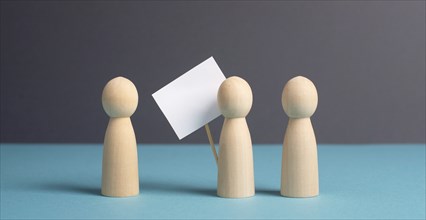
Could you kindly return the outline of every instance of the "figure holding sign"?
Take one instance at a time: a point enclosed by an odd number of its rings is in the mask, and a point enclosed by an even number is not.
[[[220,142],[218,166],[218,177],[217,194],[222,197],[233,198],[239,198],[250,197],[255,194],[253,160],[251,136],[245,118],[248,114],[252,106],[252,100],[253,100],[251,88],[247,82],[241,78],[233,76],[225,80],[220,87],[217,96],[219,108],[225,118],[220,138]]]
[[[250,87],[247,82],[238,77],[231,77],[227,80],[212,56],[210,58],[193,68],[153,94],[153,97],[168,120],[179,139],[183,138],[200,128],[205,126],[211,147],[218,166],[218,195],[222,197],[235,198],[249,197],[254,195],[254,185],[253,164],[252,147],[250,135],[246,122],[245,117],[251,109],[252,101],[252,95]],[[218,159],[214,143],[208,124],[209,122],[221,115],[221,111],[225,118],[220,140],[220,155]]]

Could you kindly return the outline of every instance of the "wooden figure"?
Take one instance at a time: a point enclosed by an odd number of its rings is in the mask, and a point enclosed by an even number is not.
[[[138,93],[134,84],[129,80],[123,77],[116,77],[107,83],[103,91],[102,98],[102,102],[104,110],[110,117],[109,123],[105,135],[103,151],[102,176],[102,194],[106,196],[117,197],[122,197],[139,195],[138,159],[137,152],[137,145],[135,135],[130,117],[136,110],[138,103]]]
[[[317,91],[313,83],[308,79],[301,76],[297,76],[288,81],[283,90],[282,97],[282,105],[285,112],[289,118],[289,122],[285,133],[283,146],[282,161],[281,186],[281,195],[288,197],[310,197],[317,196],[319,192],[318,167],[316,139],[310,118],[314,113],[317,107],[318,101]]]
[[[245,119],[251,108],[253,99],[251,89],[248,83],[240,77],[233,76],[223,81],[218,91],[217,99],[220,111],[225,118],[221,133],[219,144],[218,171],[218,178],[217,193],[219,197],[234,198],[241,198],[253,196],[255,194],[254,173],[251,136]]]

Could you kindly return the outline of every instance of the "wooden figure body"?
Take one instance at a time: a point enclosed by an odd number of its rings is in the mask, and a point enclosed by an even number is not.
[[[227,79],[221,84],[218,93],[218,104],[222,113],[225,118],[221,133],[219,144],[218,171],[217,193],[219,197],[234,198],[241,198],[253,196],[255,194],[254,175],[252,144],[249,130],[245,119],[251,108],[253,99],[251,89],[248,83],[243,79],[234,76]]]
[[[138,96],[137,89],[131,81],[123,77],[116,77],[107,83],[103,91],[102,98],[103,108],[110,117],[109,123],[105,135],[103,151],[102,176],[102,194],[106,196],[117,197],[124,197],[138,195],[139,191],[138,161],[137,150],[137,145],[135,135],[130,117],[136,110],[138,103]]]
[[[282,162],[281,185],[281,195],[288,197],[311,197],[319,195],[318,164],[316,139],[310,118],[316,110],[318,102],[318,97],[316,89],[313,83],[308,79],[301,76],[297,76],[288,81],[284,88],[282,96],[282,101],[283,109],[290,119],[285,133],[283,147]]]

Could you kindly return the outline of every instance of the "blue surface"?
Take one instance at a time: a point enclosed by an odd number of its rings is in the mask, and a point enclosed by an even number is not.
[[[256,196],[245,199],[224,199],[216,196],[216,166],[208,145],[143,145],[138,147],[141,195],[128,198],[111,198],[100,196],[102,145],[1,144],[1,219],[24,218],[184,218],[216,218],[258,218],[263,219],[282,218],[317,218],[322,219],[339,218],[387,218],[399,219],[408,218],[425,219],[425,145],[319,145],[320,182],[320,197],[305,199],[286,198],[279,196],[281,156],[281,145],[256,145],[254,149]]]

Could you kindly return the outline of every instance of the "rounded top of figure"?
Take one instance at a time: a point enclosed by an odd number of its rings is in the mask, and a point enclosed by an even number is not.
[[[138,103],[138,94],[137,90],[135,86],[131,81],[126,78],[120,76],[113,79],[108,82],[104,88],[102,95],[102,104],[105,111],[110,117],[130,117],[135,111],[137,107]]]
[[[218,104],[220,110],[223,116],[227,118],[237,118],[246,117],[251,109],[252,105],[253,98],[251,89],[249,85],[245,80],[241,78],[236,76],[232,76],[223,81],[219,88],[217,96]]]
[[[282,105],[285,112],[290,118],[306,118],[311,117],[314,113],[317,107],[318,101],[318,96],[316,88],[312,81],[302,76],[298,76],[289,80],[284,87],[282,95]]]

